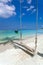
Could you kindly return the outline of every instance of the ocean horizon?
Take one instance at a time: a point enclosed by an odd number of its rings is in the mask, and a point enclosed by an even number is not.
[[[19,29],[17,34],[15,31],[16,30],[0,30],[0,41],[5,41],[9,39],[20,39],[20,31]],[[22,38],[24,38],[34,36],[36,35],[36,30],[21,30],[22,34]],[[38,35],[43,34],[43,30],[37,30],[37,34],[40,34]]]

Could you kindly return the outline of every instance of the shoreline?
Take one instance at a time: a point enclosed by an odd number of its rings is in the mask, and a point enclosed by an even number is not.
[[[31,48],[32,45],[35,46],[35,36],[29,38],[28,36],[27,38],[22,40],[22,41],[23,44],[27,46],[30,45]],[[9,41],[6,43],[7,42],[0,44],[0,52],[1,50],[7,48],[5,49],[9,48],[8,49],[14,48],[13,43],[10,41]],[[42,41],[43,37],[43,35],[38,35],[37,38],[37,44],[42,43],[43,43],[43,39]],[[21,40],[13,40],[13,42],[15,42],[20,43],[21,41]],[[39,40],[39,38],[40,38],[40,39]],[[0,43],[1,43],[1,42],[0,41]]]

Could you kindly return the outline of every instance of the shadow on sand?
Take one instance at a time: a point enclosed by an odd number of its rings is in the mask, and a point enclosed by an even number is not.
[[[42,57],[43,57],[43,53],[37,52],[38,55]]]
[[[27,53],[28,55],[31,55],[33,57],[34,55],[33,54],[29,53],[29,51],[32,51],[23,45],[21,44],[19,44],[17,42],[13,42],[13,40],[8,38],[7,38],[8,40],[6,42],[3,43],[0,43],[0,45],[3,45],[5,47],[4,51],[5,51],[5,49],[8,49],[8,48],[6,48],[6,45],[7,45],[7,47],[9,46],[9,43],[12,44],[13,46],[16,50],[18,48],[24,51],[25,53]],[[8,45],[7,44],[8,44]],[[33,51],[34,52],[34,51]]]

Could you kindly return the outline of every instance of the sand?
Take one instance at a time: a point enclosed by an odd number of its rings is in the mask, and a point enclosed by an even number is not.
[[[37,53],[36,52],[35,56],[31,57],[30,55],[26,53],[22,50],[18,48],[16,49],[12,43],[10,41],[9,43],[5,45],[1,44],[0,47],[0,65],[43,65],[43,39],[43,35],[38,35],[38,40],[37,47],[37,51],[36,49]],[[34,48],[35,45],[32,43],[35,42],[34,39],[34,37],[30,39],[23,40],[23,43],[28,46],[28,45],[32,48]],[[38,52],[42,54],[42,55],[38,54]],[[19,42],[21,41],[16,41]]]

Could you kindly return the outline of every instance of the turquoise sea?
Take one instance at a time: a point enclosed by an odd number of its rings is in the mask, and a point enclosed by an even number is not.
[[[20,39],[20,30],[18,30],[18,34],[17,32],[16,34],[14,30],[0,30],[0,42],[7,41],[9,39]],[[36,30],[21,30],[22,34],[22,38],[33,36],[36,34]],[[39,30],[38,29],[37,34],[43,34],[43,30]]]

